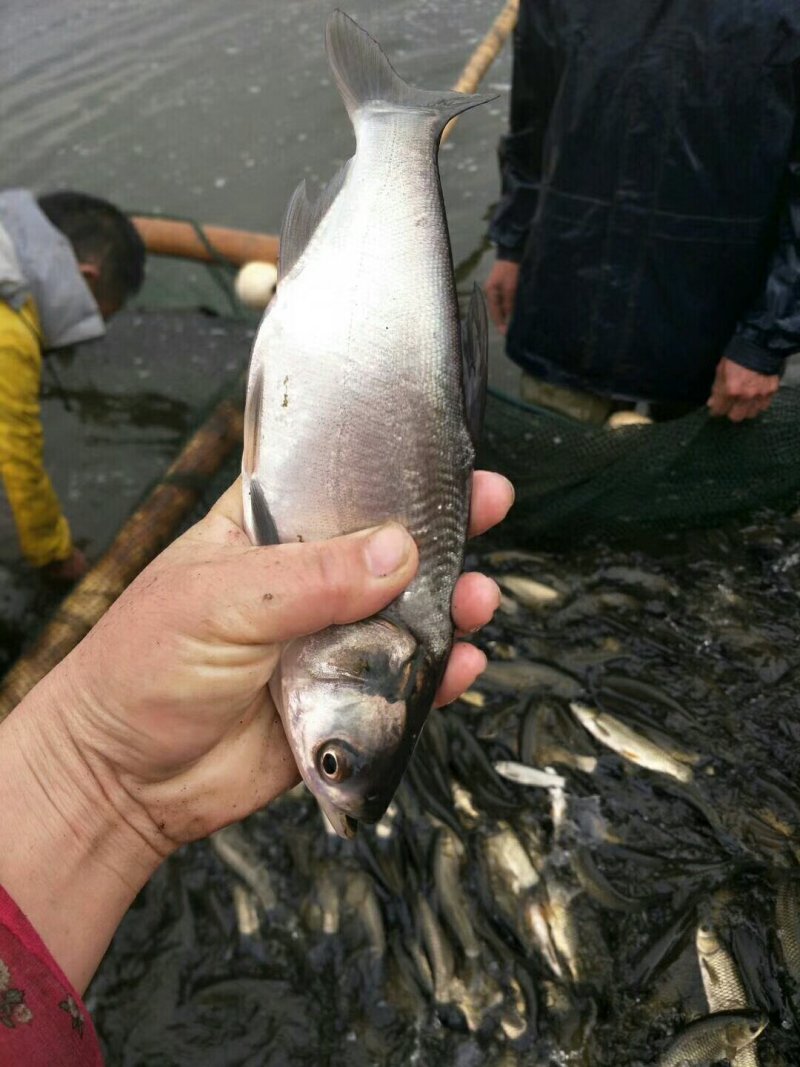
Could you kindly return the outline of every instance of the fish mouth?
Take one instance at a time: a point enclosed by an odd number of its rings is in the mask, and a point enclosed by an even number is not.
[[[332,805],[326,804],[318,800],[321,811],[334,831],[340,838],[347,839],[351,839],[356,836],[358,827],[358,821],[350,815]]]

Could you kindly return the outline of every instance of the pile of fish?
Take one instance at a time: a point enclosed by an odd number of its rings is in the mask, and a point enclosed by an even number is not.
[[[729,1062],[738,1067],[785,1067],[800,1062],[800,871],[798,570],[800,525],[775,517],[760,527],[686,535],[634,551],[593,546],[565,556],[497,550],[468,561],[498,578],[505,593],[495,621],[479,638],[491,661],[481,681],[454,706],[432,713],[400,788],[382,821],[346,841],[329,833],[305,785],[256,816],[171,859],[127,917],[92,990],[90,1002],[112,1063],[406,1064],[669,1067]]]

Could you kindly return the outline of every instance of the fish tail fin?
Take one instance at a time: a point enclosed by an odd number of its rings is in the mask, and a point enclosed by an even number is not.
[[[400,110],[405,109],[431,113],[435,117],[434,128],[438,134],[452,118],[466,110],[494,99],[496,94],[466,94],[450,91],[441,92],[422,90],[411,87],[397,74],[379,44],[351,18],[339,9],[329,17],[326,29],[326,46],[330,64],[345,105],[354,124],[357,112],[363,107],[371,105],[389,105]]]

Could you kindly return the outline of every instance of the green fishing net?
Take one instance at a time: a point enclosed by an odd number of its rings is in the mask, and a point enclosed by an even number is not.
[[[661,529],[713,524],[764,506],[792,508],[800,502],[800,387],[784,385],[766,413],[756,419],[733,425],[728,419],[710,417],[704,408],[669,422],[611,428],[588,425],[525,403],[490,389],[480,464],[507,474],[516,486],[516,504],[501,530],[504,538],[518,543],[574,539],[588,533],[618,534],[644,527]]]

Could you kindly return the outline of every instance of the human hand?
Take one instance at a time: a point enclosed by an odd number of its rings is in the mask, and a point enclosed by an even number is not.
[[[48,579],[61,583],[74,583],[84,576],[89,568],[88,560],[83,552],[79,548],[74,548],[71,555],[67,559],[52,562],[43,568],[43,572]]]
[[[392,524],[387,532],[401,556],[394,565],[381,561],[377,577],[369,573],[369,556],[375,552],[374,531],[315,543],[253,548],[243,530],[241,488],[237,482],[205,517],[153,561],[59,668],[70,692],[60,694],[59,706],[71,708],[70,736],[107,794],[117,796],[155,848],[165,854],[183,842],[201,837],[262,807],[299,778],[267,686],[284,642],[298,635],[374,614],[398,595],[416,572],[417,556],[413,541],[401,527]],[[496,585],[483,575],[465,574],[457,584],[453,600],[454,623],[460,631],[471,631],[488,621],[500,600]],[[501,519],[512,502],[512,489],[503,477],[479,471],[475,476],[470,531],[478,534]],[[486,657],[471,644],[455,644],[436,700],[453,700],[482,671]]]
[[[520,267],[518,263],[511,261],[497,259],[484,285],[490,317],[502,335],[506,335],[514,306],[519,279]]]
[[[731,421],[736,422],[755,417],[767,409],[780,384],[779,376],[762,374],[748,369],[723,356],[717,366],[715,378],[707,405],[712,415],[717,416],[726,415]]]
[[[296,635],[370,615],[388,604],[409,583],[417,567],[416,546],[396,523],[380,529],[391,542],[380,547],[374,530],[316,543],[253,548],[243,531],[241,489],[238,482],[219,501],[207,517],[178,539],[144,570],[87,636],[25,699],[0,727],[0,882],[24,911],[78,990],[86,986],[126,909],[160,862],[181,843],[203,836],[262,807],[299,778],[266,683],[278,661],[282,643]],[[453,618],[458,630],[471,631],[488,621],[499,602],[499,590],[488,577],[472,573],[460,577],[453,596]],[[502,476],[475,472],[469,533],[475,536],[501,520],[513,501],[513,489]],[[436,697],[441,703],[455,698],[485,666],[484,655],[471,645],[456,642]],[[394,543],[395,563],[387,556]]]

